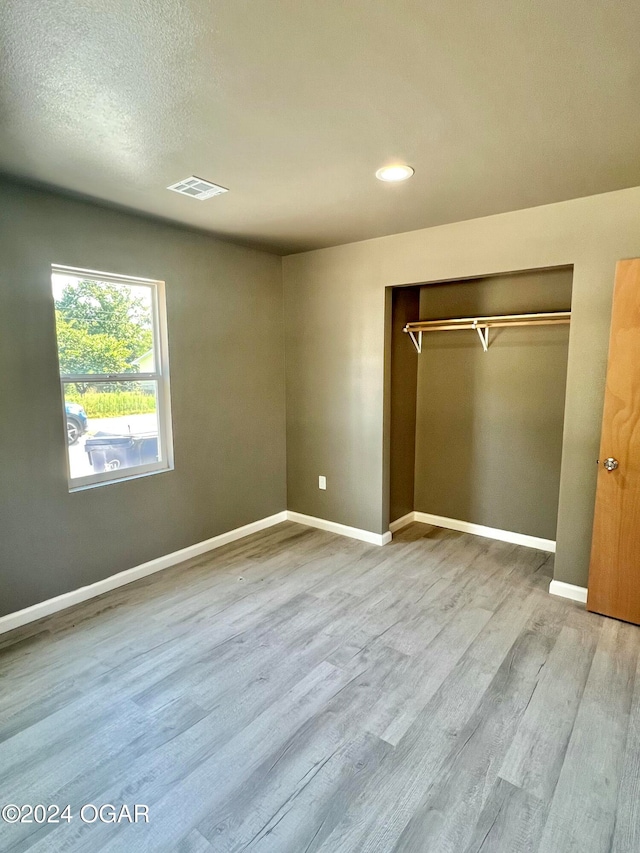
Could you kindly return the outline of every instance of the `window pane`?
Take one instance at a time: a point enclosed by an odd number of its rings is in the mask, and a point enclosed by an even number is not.
[[[60,273],[53,273],[52,282],[56,313],[56,323],[60,369],[61,375],[135,373],[154,372],[152,288],[148,286],[109,282],[86,278],[78,278]]]
[[[131,382],[83,384],[64,382],[65,413],[67,428],[69,467],[71,480],[107,471],[114,471],[157,462],[160,454],[157,409],[157,381]]]

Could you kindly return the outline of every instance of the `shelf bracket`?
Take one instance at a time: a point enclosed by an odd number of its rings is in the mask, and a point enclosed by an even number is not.
[[[489,340],[489,326],[479,326],[474,319],[473,327],[477,332],[479,336],[484,352],[488,352]]]
[[[409,334],[415,347],[418,354],[421,354],[422,350],[422,330],[417,332],[417,339],[413,331],[409,330]]]

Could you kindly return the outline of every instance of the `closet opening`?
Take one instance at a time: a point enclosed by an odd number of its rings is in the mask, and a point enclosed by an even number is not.
[[[555,549],[564,415],[573,267],[557,267],[459,280],[388,288],[386,306],[387,337],[386,394],[389,523],[392,530],[413,519],[551,550]],[[427,323],[421,336],[411,323],[452,320],[436,330]],[[530,318],[544,313],[543,323]],[[514,319],[527,314],[525,322]]]

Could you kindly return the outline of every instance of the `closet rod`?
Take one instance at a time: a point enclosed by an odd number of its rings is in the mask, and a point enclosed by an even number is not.
[[[570,311],[510,315],[503,315],[466,318],[448,318],[437,320],[419,321],[407,323],[403,329],[404,332],[409,334],[419,354],[422,348],[422,333],[426,332],[468,329],[476,330],[486,353],[488,349],[489,338],[488,334],[490,328],[495,327],[566,324],[570,323],[571,315]]]

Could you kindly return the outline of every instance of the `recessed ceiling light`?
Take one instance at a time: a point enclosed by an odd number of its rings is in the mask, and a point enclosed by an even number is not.
[[[376,172],[376,177],[383,182],[400,182],[406,180],[414,175],[414,169],[410,166],[403,164],[395,164],[380,168]]]
[[[229,192],[226,188],[222,187],[211,182],[194,176],[188,178],[166,188],[168,189],[200,200],[205,200],[214,196]]]

